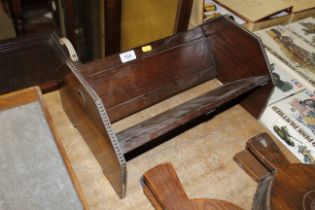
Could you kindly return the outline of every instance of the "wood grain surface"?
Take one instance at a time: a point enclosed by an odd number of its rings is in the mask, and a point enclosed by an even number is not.
[[[162,163],[150,169],[144,173],[143,177],[145,189],[144,190],[145,195],[152,201],[153,206],[157,209],[182,210],[214,210],[218,209],[223,210],[242,210],[241,208],[232,203],[226,201],[220,200],[202,198],[198,199],[189,199],[180,181],[172,164],[170,163]]]
[[[268,65],[269,65],[264,52],[262,43],[254,36],[249,34],[249,32],[242,28],[235,27],[230,21],[226,21],[222,18],[220,18],[210,24],[203,23],[203,28],[207,37],[208,43],[212,51],[215,56],[218,73],[217,79],[224,83],[251,76],[269,75]],[[265,106],[273,86],[269,81],[268,85],[256,90],[240,103],[244,108],[254,116],[258,118],[264,106]],[[249,58],[251,58],[249,63]]]
[[[315,195],[315,166],[299,163],[291,164],[274,142],[266,133],[264,133],[249,140],[246,146],[248,150],[270,170],[271,175],[269,181],[262,185],[265,191],[257,191],[255,198],[255,204],[258,203],[253,209],[262,210],[266,210],[270,209],[277,210],[295,210],[297,209],[310,210],[314,209]]]
[[[190,209],[186,209],[189,210],[243,210],[243,209],[236,205],[232,203],[226,201],[213,199],[193,199],[191,200],[193,207]]]
[[[107,56],[121,51],[120,47],[121,45],[121,33],[122,25],[121,21],[122,15],[122,1],[120,0],[102,0],[104,1],[100,4],[103,4],[104,10],[104,19],[101,23],[101,27],[104,27],[104,32],[103,36],[105,40],[105,55]]]
[[[61,105],[59,92],[54,92],[44,95],[49,109],[52,114],[53,120],[61,137],[63,145],[81,184],[89,205],[93,209],[137,209],[141,210],[154,209],[143,193],[142,187],[139,180],[145,171],[162,162],[172,162],[189,198],[209,198],[225,200],[232,202],[245,209],[251,209],[252,200],[257,184],[240,168],[233,161],[233,156],[244,148],[247,139],[265,130],[251,115],[238,105],[224,112],[213,119],[197,126],[152,149],[128,162],[128,176],[127,197],[121,200],[117,195],[104,175],[100,166],[76,128],[70,122]],[[113,129],[117,132],[162,112],[194,97],[218,85],[217,81],[210,81],[177,95],[114,124]]]
[[[143,176],[144,184],[151,193],[149,195],[155,198],[162,209],[184,209],[185,206],[190,206],[188,197],[178,177],[174,168],[171,163],[162,163],[152,168],[145,172]]]
[[[102,100],[112,123],[170,97],[176,94],[206,81],[214,78],[217,74],[211,52],[206,43],[206,39],[202,35],[199,30],[185,34],[181,34],[152,44],[153,51],[146,53],[142,52],[140,48],[135,49],[136,53],[137,59],[129,63],[122,64],[117,54],[101,60],[97,60],[80,66],[80,71],[85,78]],[[198,60],[197,63],[192,61]]]
[[[185,31],[187,31],[191,14],[193,2],[193,0],[180,0],[178,4],[178,8],[177,11],[175,24],[174,29],[174,33],[179,33]]]
[[[258,182],[265,176],[270,172],[252,153],[245,149],[245,150],[242,151],[236,154],[234,157],[235,162],[250,176],[256,181]]]
[[[112,123],[137,112],[176,94],[215,77],[223,83],[227,83],[240,79],[256,76],[270,76],[268,65],[263,49],[262,45],[256,37],[227,19],[220,17],[206,23],[189,31],[159,40],[150,44],[153,49],[149,52],[143,52],[140,47],[133,49],[137,58],[126,63],[121,62],[119,54],[112,55],[103,59],[94,61],[80,66],[80,72],[100,97],[105,106]],[[265,86],[255,91],[243,100],[241,104],[251,113],[256,117],[258,117],[266,101],[273,86],[271,82],[266,82]],[[253,59],[248,60],[249,56]]]
[[[57,72],[59,68],[64,62],[66,56],[61,47],[58,40],[59,38],[57,34],[38,34],[36,35],[28,36],[21,38],[16,38],[0,41],[0,94],[2,94],[29,87],[35,85],[39,85],[44,93],[52,90],[56,90],[59,86],[58,80],[59,80]]]
[[[126,180],[125,175],[123,172],[126,167],[124,160],[116,158],[117,152],[113,147],[109,133],[108,127],[104,126],[104,119],[99,114],[99,109],[96,104],[97,99],[93,98],[84,88],[78,88],[81,82],[73,75],[69,74],[66,77],[65,83],[70,85],[65,85],[60,91],[61,100],[64,111],[70,119],[72,124],[76,126],[79,131],[102,168],[103,172],[121,197],[125,192],[124,187]],[[84,112],[90,113],[93,117],[86,116]],[[69,88],[71,86],[75,88]]]
[[[167,111],[129,128],[117,134],[120,145],[125,154],[144,145],[145,144],[164,134],[201,116],[206,113],[210,113],[227,103],[232,101],[265,83],[268,81],[268,77],[252,77],[239,80],[237,80],[223,85],[217,88],[199,96],[189,101],[175,107]]]

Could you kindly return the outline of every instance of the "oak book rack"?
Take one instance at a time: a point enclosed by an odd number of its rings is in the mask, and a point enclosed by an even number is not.
[[[126,195],[127,169],[126,155],[139,151],[163,137],[208,114],[220,109],[226,104],[237,101],[249,112],[254,116],[258,117],[273,87],[270,76],[269,66],[261,43],[255,36],[224,17],[220,17],[188,31],[151,43],[152,51],[144,52],[139,48],[133,49],[137,58],[128,62],[122,63],[118,54],[85,64],[74,63],[69,60],[63,65],[61,73],[65,76],[63,81],[64,85],[60,91],[63,106],[72,123],[76,126],[100,164],[106,177],[121,198]],[[223,85],[176,107],[117,133],[112,130],[112,123],[124,118],[188,89],[214,78],[220,81]]]

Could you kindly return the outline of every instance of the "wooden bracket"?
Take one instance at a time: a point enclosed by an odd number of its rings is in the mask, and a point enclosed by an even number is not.
[[[167,209],[178,210],[205,210],[209,209],[232,210],[243,210],[239,207],[232,203],[226,201],[213,199],[189,199],[180,181],[172,164],[168,163],[158,165],[144,173],[143,177],[144,179],[144,192],[153,205],[157,210]]]
[[[315,166],[298,163],[291,164],[271,138],[265,133],[264,133],[250,139],[246,145],[246,153],[240,153],[235,156],[235,160],[239,163],[242,168],[259,183],[253,202],[253,210],[266,210],[270,209],[281,210],[306,209],[310,210],[314,207],[313,204],[315,200],[315,185],[314,181],[315,175]]]

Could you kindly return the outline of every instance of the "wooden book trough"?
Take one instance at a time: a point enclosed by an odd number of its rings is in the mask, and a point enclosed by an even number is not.
[[[257,117],[264,106],[273,86],[271,81],[267,62],[261,42],[252,34],[238,26],[228,19],[222,17],[206,23],[192,30],[182,33],[151,43],[152,51],[144,52],[139,48],[133,49],[137,58],[128,62],[122,63],[118,54],[83,65],[67,62],[63,69],[67,72],[64,81],[65,85],[61,91],[61,95],[64,108],[72,122],[78,129],[84,138],[102,167],[104,173],[114,188],[121,197],[125,197],[126,189],[126,161],[125,156],[146,147],[160,138],[215,110],[220,110],[222,106],[242,96],[241,105],[256,117]],[[223,85],[167,111],[124,130],[118,133],[114,133],[111,124],[177,94],[214,78],[220,81]]]

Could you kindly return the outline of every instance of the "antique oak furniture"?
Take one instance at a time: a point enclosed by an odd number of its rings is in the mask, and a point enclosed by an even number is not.
[[[177,210],[210,210],[214,209],[227,210],[243,210],[236,205],[226,201],[213,199],[189,199],[171,163],[164,163],[159,165],[158,165],[144,173],[143,178],[144,184],[143,189],[145,194],[148,198],[154,207],[158,210],[168,209]]]
[[[61,68],[64,79],[64,85],[60,92],[64,109],[72,122],[78,129],[91,149],[102,168],[104,173],[120,197],[124,197],[126,192],[126,179],[127,167],[126,156],[140,153],[166,136],[184,128],[187,124],[197,121],[201,117],[215,113],[233,102],[238,102],[255,117],[259,116],[261,109],[263,108],[273,86],[271,80],[267,62],[261,42],[252,34],[241,28],[231,21],[221,17],[188,31],[151,43],[152,50],[148,52],[143,52],[141,47],[133,49],[137,58],[123,64],[118,54],[85,64],[74,63],[68,60]],[[211,79],[218,79],[223,85],[216,89],[208,92],[167,111],[117,133],[112,130],[112,123],[131,115],[168,98]]]
[[[32,87],[0,96],[0,131],[1,135],[0,142],[0,209],[88,209],[86,202],[75,174],[70,164],[47,109],[40,91],[39,87]]]
[[[0,94],[5,93],[36,85],[39,85],[44,92],[50,91],[59,88],[58,75],[58,70],[68,58],[59,42],[59,38],[57,34],[40,34],[36,35],[20,38],[15,38],[0,42]]]
[[[289,162],[271,138],[265,133],[257,136],[249,140],[246,145],[246,152],[250,154],[239,153],[235,157],[236,162],[252,176],[255,174],[254,176],[259,183],[253,202],[253,210],[289,210],[302,209],[309,210],[314,209],[315,195],[315,184],[314,180],[315,176],[315,166],[298,163],[293,164]],[[266,169],[260,169],[264,167]]]

